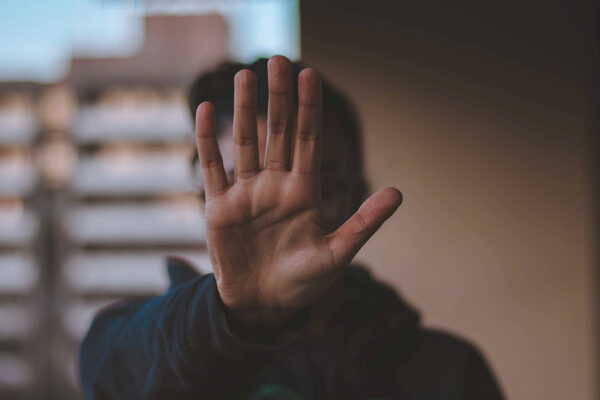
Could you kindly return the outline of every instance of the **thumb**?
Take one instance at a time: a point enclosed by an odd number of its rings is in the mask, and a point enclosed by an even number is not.
[[[377,192],[369,197],[354,214],[341,226],[329,236],[329,248],[338,267],[345,267],[353,258],[360,249],[380,227],[396,210],[400,205],[402,201],[402,195],[399,190],[389,187]]]

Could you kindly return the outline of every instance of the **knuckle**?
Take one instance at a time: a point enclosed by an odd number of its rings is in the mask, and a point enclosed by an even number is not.
[[[315,130],[307,129],[302,129],[297,132],[297,136],[298,140],[303,141],[313,141],[316,139],[317,133]]]
[[[269,128],[270,128],[270,133],[276,135],[280,135],[285,134],[289,125],[286,121],[271,121]]]
[[[267,161],[267,167],[268,169],[277,170],[286,170],[287,168],[287,163],[281,160],[277,160],[269,159]]]
[[[369,227],[363,215],[359,213],[357,213],[355,217],[355,233],[356,235],[360,235],[368,232],[369,231]]]
[[[214,134],[201,132],[196,137],[197,141],[201,142],[205,142],[210,143],[213,139],[214,141],[215,137]]]
[[[246,180],[250,178],[256,174],[256,171],[252,169],[248,169],[246,170],[241,170],[237,171],[237,174],[236,179],[239,180]]]
[[[257,138],[249,136],[239,135],[241,136],[236,136],[234,139],[234,143],[239,146],[245,147],[250,146],[256,145],[257,141]]]
[[[251,103],[249,103],[237,102],[235,105],[236,110],[239,112],[245,112],[243,111],[250,112],[254,112],[256,109],[256,105]]]
[[[203,159],[200,161],[202,168],[207,169],[213,169],[219,167],[221,163],[221,160],[212,158],[208,158],[210,159]]]

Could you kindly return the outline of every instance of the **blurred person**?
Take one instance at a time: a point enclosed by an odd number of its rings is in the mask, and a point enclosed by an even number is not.
[[[278,399],[502,399],[501,391],[481,354],[473,345],[446,333],[423,328],[418,312],[386,285],[375,280],[365,268],[350,264],[355,254],[401,204],[402,196],[396,188],[382,189],[365,200],[366,188],[363,171],[360,132],[354,110],[345,97],[314,71],[277,56],[248,65],[227,63],[197,79],[190,89],[189,106],[196,119],[196,137],[207,233],[207,245],[214,273],[201,275],[185,260],[170,256],[167,262],[171,285],[165,295],[113,305],[98,314],[80,348],[81,385],[87,399],[187,398]]]

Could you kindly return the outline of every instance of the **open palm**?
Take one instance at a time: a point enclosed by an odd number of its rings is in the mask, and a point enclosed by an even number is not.
[[[293,108],[292,67],[286,57],[276,56],[268,62],[269,79],[268,136],[263,167],[259,166],[256,97],[256,77],[249,69],[238,72],[235,78],[234,114],[233,130],[235,149],[235,177],[233,185],[228,183],[217,143],[214,110],[209,102],[202,103],[197,110],[197,144],[206,193],[207,242],[220,297],[231,314],[239,323],[254,327],[267,327],[280,323],[299,309],[309,305],[328,289],[362,246],[401,203],[401,195],[396,189],[387,188],[371,196],[352,217],[332,233],[321,209],[320,161],[321,157],[322,114],[321,83],[318,74],[311,68],[303,69],[298,78],[298,110],[296,118]]]

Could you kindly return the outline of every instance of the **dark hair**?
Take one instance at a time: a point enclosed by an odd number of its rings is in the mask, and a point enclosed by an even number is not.
[[[191,115],[194,120],[197,107],[204,101],[209,101],[214,105],[216,116],[217,134],[219,134],[222,121],[233,116],[234,77],[237,72],[243,69],[250,69],[257,76],[257,110],[259,115],[266,115],[268,108],[268,86],[267,65],[268,59],[260,58],[250,64],[246,64],[231,62],[224,62],[214,69],[197,77],[190,87],[188,94],[188,104]],[[327,133],[328,120],[333,116],[343,125],[343,138],[348,144],[357,168],[357,180],[361,181],[360,198],[364,196],[366,189],[363,176],[363,167],[362,146],[360,125],[354,107],[347,97],[338,90],[325,79],[322,79],[323,108],[324,116],[324,129]],[[300,72],[304,67],[301,63],[292,63],[293,71],[294,93],[298,94],[297,81]],[[294,96],[294,107],[297,107],[297,96]],[[197,153],[194,157],[193,163],[197,162]]]

